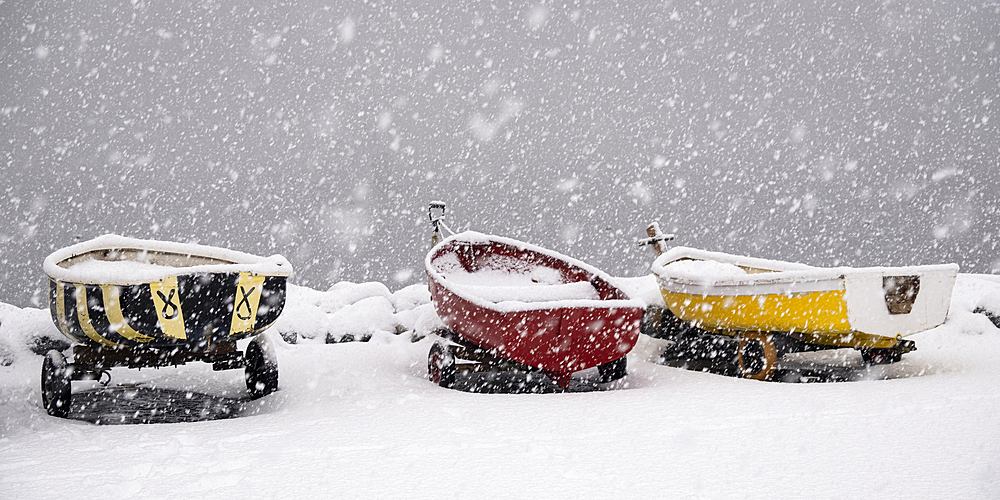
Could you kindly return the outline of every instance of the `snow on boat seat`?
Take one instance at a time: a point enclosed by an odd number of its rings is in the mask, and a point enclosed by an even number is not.
[[[729,277],[744,277],[749,273],[744,269],[734,264],[709,260],[702,260],[682,259],[670,263],[663,267],[679,275],[686,275],[698,277],[707,277],[710,279],[723,279]]]
[[[502,256],[492,256],[487,260],[478,262],[473,271],[454,254],[449,253],[435,259],[435,264],[448,273],[443,277],[458,291],[495,303],[512,301],[517,302],[546,302],[572,300],[601,300],[598,291],[592,283],[584,280],[567,282],[566,276],[556,269],[542,265],[532,265]]]
[[[600,300],[598,292],[590,282],[581,281],[579,282],[551,285],[538,284],[522,286],[459,285],[454,287],[458,290],[476,296],[488,301],[497,303],[507,301],[532,302],[546,302],[572,300]]]
[[[44,260],[43,269],[51,279],[71,283],[130,285],[151,283],[172,276],[195,273],[221,273],[244,272],[282,277],[291,277],[292,267],[285,258],[279,255],[261,257],[233,250],[194,244],[148,240],[142,240],[114,235],[105,235],[94,239],[58,250]]]

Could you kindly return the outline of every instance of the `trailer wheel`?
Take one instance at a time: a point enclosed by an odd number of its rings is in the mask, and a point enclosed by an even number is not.
[[[741,375],[745,378],[760,380],[769,380],[775,371],[777,364],[777,351],[770,334],[759,332],[743,333],[740,338],[737,360]]]
[[[251,399],[257,399],[276,391],[278,384],[278,370],[276,357],[273,348],[267,338],[262,334],[254,338],[247,347],[245,355],[245,378],[247,389]]]
[[[882,365],[895,363],[901,361],[902,354],[898,349],[886,348],[861,348],[860,350],[864,362],[869,365]]]
[[[602,383],[606,383],[621,379],[627,375],[627,361],[626,356],[622,356],[621,358],[598,366],[598,370],[600,374],[600,380]]]
[[[433,344],[428,355],[428,379],[441,387],[450,388],[455,384],[456,367],[455,356],[450,344],[438,341]]]
[[[43,361],[41,377],[41,389],[43,406],[49,415],[63,418],[68,417],[71,400],[71,371],[64,355],[56,350],[51,350],[46,355]]]

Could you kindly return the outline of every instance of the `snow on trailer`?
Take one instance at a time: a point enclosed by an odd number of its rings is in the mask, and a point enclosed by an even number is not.
[[[995,292],[985,296],[978,303],[974,312],[978,314],[983,314],[996,326],[1000,329],[1000,292]]]
[[[722,364],[734,356],[740,375],[751,378],[770,379],[779,359],[785,353],[847,347],[858,349],[867,363],[886,364],[900,361],[902,355],[915,349],[915,344],[903,338],[936,327],[946,320],[958,269],[956,264],[924,266],[856,268],[819,268],[801,264],[747,257],[676,246],[659,256],[651,266],[667,308],[662,312],[651,334],[677,340],[677,349],[720,353],[733,352],[733,356],[716,356]]]
[[[625,376],[626,356],[637,341],[644,303],[631,298],[606,274],[578,260],[520,241],[468,231],[444,239],[428,253],[425,262],[434,308],[448,330],[438,333],[447,340],[433,344],[428,357],[428,372],[430,380],[450,388],[458,371],[487,371],[499,368],[542,371],[563,389],[567,388],[573,372],[598,366],[602,382],[609,382]]]
[[[44,407],[52,415],[67,416],[70,405],[72,380],[110,378],[109,369],[119,366],[134,368],[172,366],[194,361],[209,362],[217,370],[244,368],[247,387],[251,397],[261,397],[277,389],[278,373],[274,352],[263,332],[278,318],[285,304],[286,279],[292,275],[292,266],[280,254],[265,258],[231,250],[200,245],[128,238],[109,234],[55,251],[42,264],[49,279],[49,304],[53,322],[64,335],[74,342],[72,364],[58,350],[49,351],[42,364],[42,395]],[[243,354],[237,349],[237,340],[254,337]]]

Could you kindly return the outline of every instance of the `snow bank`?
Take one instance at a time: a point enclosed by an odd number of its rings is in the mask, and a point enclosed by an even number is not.
[[[420,315],[428,313],[433,314],[426,285],[412,285],[393,293],[382,283],[359,283],[339,282],[324,292],[288,284],[284,311],[272,328],[287,342],[296,343],[300,341],[325,343],[358,340],[366,340],[379,333],[398,334],[409,331],[414,335],[427,334],[416,329]]]
[[[781,498],[997,498],[1000,493],[1000,333],[984,315],[971,312],[988,295],[1000,292],[1000,283],[974,275],[959,275],[946,325],[914,336],[919,348],[900,362],[871,371],[872,377],[858,382],[801,384],[763,383],[656,365],[656,344],[645,335],[629,357],[628,376],[619,390],[543,395],[471,394],[437,387],[425,378],[430,338],[413,344],[407,337],[376,332],[369,343],[275,342],[281,376],[277,393],[250,403],[242,418],[173,424],[102,426],[47,416],[41,407],[38,382],[41,357],[25,355],[0,370],[0,497],[37,498],[68,490],[80,499],[149,498],[314,498],[335,495],[350,498]],[[345,284],[324,292],[291,286],[284,321],[305,328],[307,320],[293,317],[311,310],[322,319],[355,307],[389,317],[383,299],[393,305],[392,318],[407,317],[417,328],[433,326],[436,316],[417,313],[427,309],[426,287],[415,286],[385,295],[378,286]],[[190,391],[239,399],[245,393],[240,370],[216,372],[202,362],[180,367],[155,370],[115,370],[112,384],[141,385],[149,390]],[[35,329],[53,328],[45,310],[0,306],[0,339],[22,339]],[[832,358],[846,369],[865,370],[857,352],[846,349],[804,355]],[[620,280],[640,296],[657,297],[655,282],[650,276]],[[79,455],[87,460],[57,460]]]
[[[643,302],[648,306],[656,306],[665,307],[665,303],[654,275],[650,274],[642,277],[616,278],[616,283],[632,297]]]
[[[53,323],[48,309],[26,308],[22,309],[11,305],[0,303],[0,366],[10,365],[18,360],[29,360],[36,359],[34,354],[43,354],[51,349],[63,350],[69,346],[69,342],[58,330]]]

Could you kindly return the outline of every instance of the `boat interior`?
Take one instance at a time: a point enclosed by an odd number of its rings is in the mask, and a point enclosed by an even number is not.
[[[450,284],[491,302],[514,300],[524,302],[537,302],[561,300],[627,300],[627,296],[620,290],[592,272],[550,255],[497,242],[455,242],[452,251],[442,252],[432,259],[433,265]]]
[[[111,262],[124,261],[175,267],[185,267],[205,265],[235,264],[235,262],[204,256],[146,249],[130,248],[116,248],[114,249],[97,249],[74,255],[57,263],[59,267],[68,268],[75,264],[90,260],[97,260]]]

